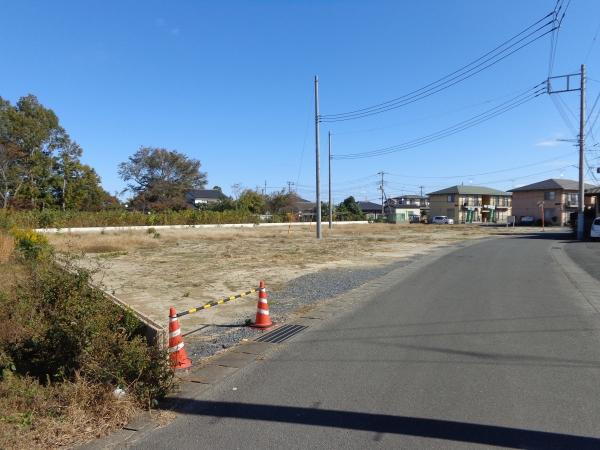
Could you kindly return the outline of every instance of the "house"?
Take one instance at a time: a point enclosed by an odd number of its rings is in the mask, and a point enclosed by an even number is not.
[[[563,225],[570,223],[570,214],[578,211],[579,199],[579,186],[578,181],[566,179],[556,179],[552,178],[510,190],[513,194],[513,213],[519,221],[523,217],[533,217],[536,221],[541,219],[542,215],[542,205],[544,212],[545,223]],[[593,206],[595,202],[595,196],[586,196],[586,206]],[[594,186],[586,184],[585,189],[592,189]]]
[[[382,205],[378,204],[368,201],[357,201],[358,204],[362,212],[366,215],[367,219],[372,220],[376,219],[382,216]]]
[[[429,212],[429,198],[425,196],[408,194],[403,196],[391,197],[385,202],[388,221],[395,223],[409,222],[411,218],[418,217],[419,222],[422,216],[427,216]]]
[[[466,223],[481,222],[504,223],[511,214],[511,194],[491,188],[481,186],[463,185],[457,185],[433,192],[428,194],[430,205],[429,217],[440,216],[446,216],[453,219],[455,223]]]
[[[386,206],[386,210],[388,222],[395,223],[407,223],[413,221],[420,222],[422,213],[421,207],[417,205],[399,205],[397,206]]]
[[[187,203],[196,207],[200,207],[200,206],[218,202],[219,201],[226,198],[222,191],[215,189],[201,190],[203,189],[197,189],[186,192],[185,197]]]
[[[386,206],[390,206],[392,207],[401,205],[412,206],[417,206],[423,209],[429,207],[429,198],[425,196],[409,194],[390,198],[386,201]]]

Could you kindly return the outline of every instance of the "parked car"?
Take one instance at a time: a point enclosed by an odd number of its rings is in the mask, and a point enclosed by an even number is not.
[[[590,235],[591,239],[595,240],[600,238],[600,217],[596,217],[593,222],[591,228]]]
[[[434,216],[431,223],[436,224],[452,224],[454,223],[453,219],[449,218],[446,216]]]

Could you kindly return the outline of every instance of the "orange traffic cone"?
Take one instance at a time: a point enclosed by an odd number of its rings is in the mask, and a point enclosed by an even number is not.
[[[253,327],[262,328],[266,328],[272,326],[273,324],[270,318],[268,304],[267,300],[268,296],[267,295],[264,281],[260,281],[259,288],[258,300],[256,318],[254,324],[252,324]]]
[[[186,369],[192,366],[191,361],[188,357],[184,348],[184,344],[175,308],[171,307],[169,315],[169,348],[171,368],[175,370]]]

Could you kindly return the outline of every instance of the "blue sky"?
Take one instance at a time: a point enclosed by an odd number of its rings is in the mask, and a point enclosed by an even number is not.
[[[107,190],[113,192],[123,188],[116,166],[143,145],[176,149],[201,161],[210,185],[221,185],[228,193],[235,182],[251,188],[267,183],[268,191],[295,183],[300,195],[314,199],[313,76],[320,76],[321,113],[329,114],[353,110],[395,98],[439,78],[473,60],[551,11],[556,0],[369,1],[245,1],[241,2],[157,1],[0,1],[4,26],[0,49],[4,63],[0,75],[0,96],[13,101],[30,92],[58,114],[64,127],[84,149],[84,161],[97,169]],[[577,150],[569,143],[555,141],[575,137],[547,94],[501,116],[447,138],[414,149],[373,158],[334,161],[334,195],[336,202],[351,194],[362,200],[377,200],[377,171],[387,171],[385,191],[388,196],[417,191],[422,184],[426,192],[454,184],[481,184],[504,189],[551,177],[576,178]],[[333,131],[334,154],[360,152],[398,144],[439,130],[476,115],[547,78],[550,41],[548,36],[468,80],[418,103],[361,120],[322,125],[322,187],[326,196],[327,131]],[[600,24],[600,1],[572,0],[559,36],[554,74],[577,72],[584,61],[589,74],[588,111],[600,90],[600,35],[592,42]],[[560,94],[573,113],[577,114],[578,93]],[[526,165],[530,166],[489,175],[465,176]],[[590,165],[600,151],[589,151]],[[594,131],[600,136],[600,122]]]

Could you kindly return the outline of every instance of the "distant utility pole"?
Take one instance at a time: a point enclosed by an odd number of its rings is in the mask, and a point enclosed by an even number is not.
[[[331,141],[331,137],[332,135],[330,130],[328,133],[328,158],[329,162],[328,169],[328,186],[329,184],[328,193],[329,225],[329,229],[332,229],[333,215],[332,192],[332,157],[331,152],[332,148]]]
[[[320,124],[319,102],[318,81],[318,76],[314,76],[314,90],[315,112],[315,135],[316,169],[316,235],[317,239],[322,239],[321,230],[321,209],[320,186]]]
[[[265,180],[264,182],[263,195],[266,195],[267,187],[267,181]]]
[[[383,216],[384,214],[384,178],[385,172],[383,171],[379,172],[378,171],[378,175],[381,175],[381,182],[380,186],[381,194],[381,212]]]
[[[580,91],[580,126],[578,139],[579,143],[579,198],[577,222],[577,240],[584,240],[584,222],[585,200],[584,175],[584,157],[585,135],[585,67],[586,65],[582,64],[580,73],[569,74],[565,75],[550,77],[547,80],[547,88],[548,94],[556,94],[564,92]],[[554,90],[551,82],[556,79],[562,79],[566,81],[566,86],[560,89]],[[571,77],[580,77],[579,87],[571,87]]]
[[[292,187],[295,183],[291,181],[287,181],[288,189],[288,194],[291,194],[292,190]]]
[[[423,198],[423,192],[424,186],[419,186],[420,188],[420,197]]]

